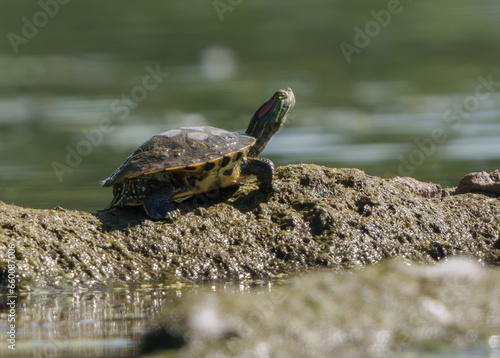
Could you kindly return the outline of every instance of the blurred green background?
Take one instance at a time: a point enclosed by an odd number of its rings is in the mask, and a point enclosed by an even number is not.
[[[363,169],[370,174],[384,176],[407,175],[453,187],[465,173],[478,170],[492,170],[500,166],[500,82],[500,33],[499,29],[500,3],[493,0],[350,1],[346,0],[276,1],[129,1],[62,0],[26,1],[2,0],[0,8],[0,108],[0,200],[30,207],[51,208],[58,205],[92,211],[105,207],[112,198],[111,190],[99,187],[99,181],[110,175],[137,146],[154,134],[180,126],[210,125],[243,132],[254,110],[278,88],[292,87],[298,100],[285,128],[274,137],[263,154],[279,165],[302,162]],[[160,81],[143,83],[150,69],[167,73]],[[94,133],[92,144],[84,133]],[[102,123],[111,124],[106,132],[102,131]],[[440,132],[439,143],[432,134]]]

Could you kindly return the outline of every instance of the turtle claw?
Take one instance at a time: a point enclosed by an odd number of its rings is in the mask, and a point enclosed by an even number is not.
[[[168,219],[173,220],[177,218],[181,213],[179,209],[174,209],[176,210],[169,211],[165,217],[164,218],[164,219]]]
[[[276,193],[280,193],[282,191],[273,184],[270,185],[267,185],[263,187],[261,187],[261,191],[268,195],[272,195]]]
[[[276,193],[280,193],[281,191],[278,187],[273,184],[272,187],[272,191],[270,192],[271,194]]]

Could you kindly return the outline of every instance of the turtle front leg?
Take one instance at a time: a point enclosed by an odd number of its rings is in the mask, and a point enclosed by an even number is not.
[[[144,199],[143,204],[145,210],[149,217],[155,220],[171,219],[176,217],[180,214],[180,210],[178,209],[172,204],[171,199],[175,193],[173,188],[170,186],[166,187],[158,187],[154,188],[148,193]]]
[[[255,175],[257,179],[260,190],[266,193],[279,192],[279,189],[273,184],[274,170],[274,165],[272,161],[266,158],[256,157],[258,158],[248,158],[248,157],[243,160],[241,167],[241,174],[245,176],[248,175]]]

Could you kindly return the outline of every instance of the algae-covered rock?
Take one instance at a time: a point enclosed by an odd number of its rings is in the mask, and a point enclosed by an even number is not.
[[[61,285],[145,281],[166,279],[187,280],[262,278],[325,267],[336,269],[355,267],[377,262],[385,257],[394,256],[422,262],[432,262],[451,255],[468,254],[487,263],[496,264],[500,263],[500,199],[478,194],[448,195],[427,197],[400,182],[367,175],[358,169],[337,169],[305,164],[278,168],[275,184],[281,191],[269,197],[258,191],[255,180],[250,180],[240,187],[198,196],[177,204],[182,214],[176,221],[150,221],[141,207],[129,207],[108,212],[90,213],[59,208],[51,210],[34,210],[0,203],[0,268],[5,282],[7,269],[6,254],[9,245],[14,246],[16,264],[22,279],[38,285]]]
[[[497,357],[500,351],[500,271],[488,269],[465,258],[455,258],[443,264],[428,266],[411,265],[398,261],[389,261],[359,270],[336,273],[330,271],[309,273],[292,279],[282,286],[274,285],[269,289],[238,294],[221,288],[214,293],[210,288],[200,289],[197,295],[187,295],[169,305],[160,328],[153,331],[143,340],[142,353],[144,357],[350,357]]]

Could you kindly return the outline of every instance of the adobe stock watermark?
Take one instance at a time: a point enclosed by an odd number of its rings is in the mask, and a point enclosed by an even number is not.
[[[13,49],[16,54],[19,52],[19,47],[26,44],[38,34],[39,30],[47,25],[50,19],[55,17],[60,12],[60,6],[68,4],[71,0],[39,0],[37,3],[41,9],[28,18],[24,15],[21,19],[21,27],[19,33],[11,32],[7,33],[7,38],[11,44]]]
[[[446,142],[449,138],[448,132],[452,129],[455,130],[467,119],[480,108],[481,102],[488,99],[496,90],[496,88],[500,86],[500,82],[494,80],[492,73],[485,77],[480,75],[477,79],[479,83],[476,87],[474,93],[466,97],[460,102],[455,102],[443,113],[440,123],[434,127],[426,138],[414,140],[414,147],[407,156],[399,155],[398,175],[403,176],[409,176],[414,173],[415,169],[423,164],[427,158],[434,154],[438,146]]]
[[[224,21],[224,14],[227,12],[233,12],[236,7],[240,5],[243,1],[244,0],[214,0],[213,3],[214,8],[220,20],[220,21]]]
[[[59,182],[63,181],[63,177],[66,173],[70,173],[81,164],[83,158],[88,156],[93,152],[94,148],[102,143],[105,135],[114,131],[116,127],[110,117],[104,117],[100,119],[97,127],[91,130],[82,130],[83,138],[74,147],[69,145],[65,147],[66,151],[65,161],[62,163],[58,161],[53,161],[51,166]],[[160,65],[156,65],[156,69],[146,65],[145,69],[147,73],[143,78],[140,84],[133,87],[129,93],[122,94],[120,98],[111,102],[110,109],[113,114],[113,118],[117,117],[121,120],[127,118],[131,110],[135,108],[143,101],[147,98],[149,92],[157,88],[170,73],[160,71]]]
[[[8,246],[6,254],[7,270],[7,283],[6,287],[7,291],[7,302],[6,306],[8,307],[7,323],[6,327],[7,331],[7,335],[8,349],[16,350],[16,312],[17,290],[16,286],[18,278],[17,266],[15,260],[15,244],[11,242]]]
[[[387,27],[391,23],[393,16],[401,13],[404,9],[400,0],[389,0],[385,9],[377,11],[373,10],[369,12],[373,19],[374,20],[368,21],[362,29],[358,26],[354,26],[354,33],[353,43],[341,42],[340,45],[340,49],[348,65],[352,62],[352,56],[355,54],[360,54],[364,48],[371,44],[372,39],[376,37],[381,33],[382,29]]]

